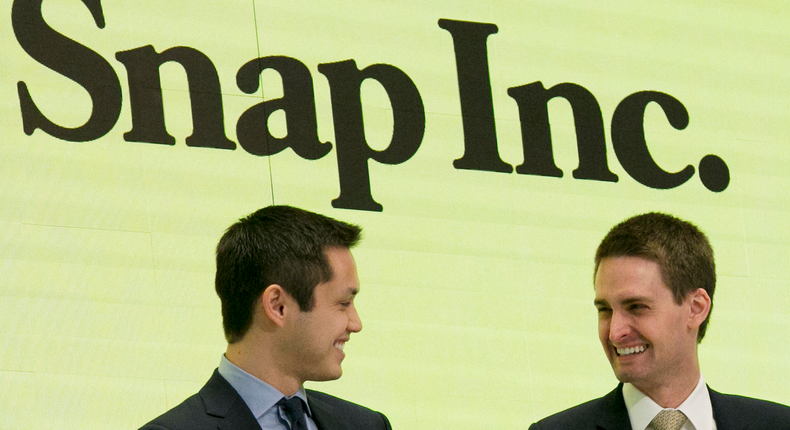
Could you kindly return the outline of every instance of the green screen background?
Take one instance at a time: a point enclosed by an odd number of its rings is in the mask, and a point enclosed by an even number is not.
[[[197,391],[214,370],[225,347],[218,300],[213,291],[214,248],[224,229],[240,217],[269,204],[290,204],[363,225],[366,238],[355,251],[362,288],[357,304],[365,328],[347,346],[342,379],[308,385],[384,412],[397,429],[525,428],[535,420],[610,391],[617,384],[598,342],[592,288],[592,256],[599,241],[613,224],[642,211],[665,211],[692,221],[710,236],[716,255],[719,280],[710,329],[699,351],[704,376],[713,389],[790,403],[790,278],[785,271],[790,261],[790,133],[788,129],[790,90],[790,12],[776,2],[487,1],[309,2],[222,1],[102,1],[107,27],[97,29],[87,8],[79,0],[43,1],[44,18],[51,27],[99,53],[116,70],[123,89],[123,107],[117,125],[101,139],[80,143],[61,141],[38,130],[28,137],[23,130],[16,82],[25,81],[39,109],[56,124],[77,128],[90,116],[91,102],[84,88],[30,58],[17,43],[11,25],[11,0],[2,0],[0,83],[0,359],[0,423],[1,429],[135,429]],[[241,113],[260,102],[283,96],[280,77],[270,70],[262,75],[262,92],[247,96],[235,86],[235,74],[244,63],[259,56],[285,55],[302,61],[312,73],[320,140],[335,142],[328,82],[316,65],[353,58],[360,68],[382,62],[402,69],[419,89],[426,111],[425,135],[418,153],[400,166],[369,162],[372,194],[384,207],[383,213],[334,209],[330,202],[339,195],[336,151],[316,161],[302,159],[289,149],[267,158],[245,152],[186,147],[183,139],[192,132],[187,76],[177,63],[166,63],[161,69],[167,131],[177,138],[174,146],[125,142],[131,121],[126,71],[114,53],[150,44],[158,51],[185,45],[206,53],[217,69],[222,87],[226,134],[235,141],[235,123]],[[500,31],[488,38],[488,54],[500,157],[514,167],[523,161],[518,109],[506,88],[541,81],[546,88],[564,82],[578,83],[594,94],[603,112],[609,168],[621,178],[615,183],[572,179],[578,160],[571,110],[562,98],[549,102],[555,164],[566,173],[559,178],[453,169],[452,161],[463,156],[464,143],[452,36],[436,24],[440,18],[495,23]],[[690,113],[688,128],[675,131],[655,104],[645,112],[646,137],[653,157],[665,170],[675,172],[711,153],[723,158],[730,169],[731,183],[721,194],[708,191],[696,175],[684,185],[670,190],[649,189],[630,178],[614,156],[609,135],[612,113],[622,98],[642,90],[662,91],[680,100]],[[386,149],[392,134],[392,112],[385,91],[374,81],[361,86],[366,136],[372,148]],[[268,124],[276,136],[285,135],[285,114],[274,113]]]

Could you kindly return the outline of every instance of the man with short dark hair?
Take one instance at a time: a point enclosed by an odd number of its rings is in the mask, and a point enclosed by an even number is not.
[[[349,250],[360,240],[360,227],[289,206],[272,206],[261,209],[228,228],[218,244],[215,288],[221,300],[224,330],[228,345],[218,368],[201,391],[146,425],[142,429],[193,430],[239,429],[243,430],[274,429],[290,430],[391,429],[390,424],[383,414],[320,392],[303,389],[303,382],[333,380],[341,376],[344,344],[363,327],[354,305],[359,286],[355,262]]]
[[[620,385],[606,396],[582,404],[544,419],[532,425],[531,430],[559,429],[708,430],[747,429],[754,430],[790,429],[790,407],[757,399],[721,394],[708,388],[700,371],[697,350],[707,328],[716,280],[713,253],[707,238],[696,226],[672,216],[659,213],[648,213],[627,219],[610,230],[599,246],[595,258],[594,284],[600,341]]]

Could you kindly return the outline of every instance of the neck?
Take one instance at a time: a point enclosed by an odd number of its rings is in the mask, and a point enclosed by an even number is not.
[[[253,333],[247,333],[242,340],[232,344],[228,344],[225,355],[226,359],[249,374],[268,384],[287,396],[292,396],[302,387],[303,381],[285,372],[276,354],[277,348],[268,347],[269,343],[257,339]]]
[[[698,365],[693,368],[685,372],[678,372],[673,375],[672,378],[654,386],[644,386],[638,383],[633,383],[633,385],[663,408],[676,408],[682,404],[691,394],[699,383],[701,375]]]

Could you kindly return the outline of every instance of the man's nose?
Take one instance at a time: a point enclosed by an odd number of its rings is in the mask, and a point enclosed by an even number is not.
[[[362,327],[361,320],[356,310],[355,306],[352,303],[349,312],[349,319],[347,328],[349,332],[355,333],[361,331]]]
[[[618,342],[628,337],[632,330],[630,319],[618,312],[614,312],[611,317],[609,331],[609,340],[613,342]]]

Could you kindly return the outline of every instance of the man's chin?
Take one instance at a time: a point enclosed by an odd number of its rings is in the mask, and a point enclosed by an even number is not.
[[[644,372],[640,372],[635,369],[623,370],[625,369],[613,369],[616,377],[620,382],[625,383],[630,383],[634,385],[639,385],[650,377]]]
[[[633,379],[630,375],[626,374],[619,373],[615,373],[615,375],[619,382],[626,383],[630,383],[634,380]]]
[[[619,366],[615,364],[612,365],[614,375],[620,382],[625,383],[632,383],[636,378],[635,372],[623,369]]]
[[[342,375],[342,370],[343,369],[340,368],[318,374],[313,375],[308,380],[319,382],[330,381],[339,379]]]

